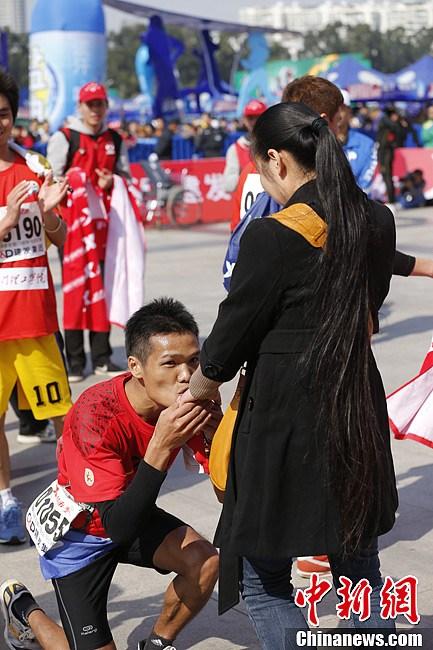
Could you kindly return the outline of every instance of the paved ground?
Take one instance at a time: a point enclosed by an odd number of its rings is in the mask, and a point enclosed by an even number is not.
[[[433,628],[433,502],[431,497],[433,481],[433,451],[413,442],[393,442],[400,497],[399,517],[393,531],[381,539],[383,573],[398,578],[414,573],[419,579],[419,605],[423,628]],[[146,299],[171,294],[182,301],[196,314],[202,335],[206,336],[214,320],[218,304],[224,294],[221,283],[221,265],[227,239],[227,226],[222,224],[183,231],[171,230],[149,231],[146,279]],[[433,326],[433,280],[394,278],[390,295],[383,309],[381,333],[375,337],[374,349],[388,392],[416,373],[430,343]],[[160,608],[163,591],[169,579],[147,570],[135,570],[120,566],[115,576],[110,595],[110,621],[119,650],[136,647],[137,640],[145,636]],[[258,648],[257,642],[241,605],[225,616],[217,618],[216,592],[206,608],[178,639],[178,649],[223,650],[241,648]],[[163,486],[160,505],[188,521],[211,539],[218,518],[219,508],[207,480],[186,474],[180,465],[176,465]],[[16,422],[11,411],[7,420],[8,437],[11,446],[14,490],[25,505],[54,478],[54,447],[45,445],[23,446],[16,443]],[[18,548],[0,547],[0,581],[13,575],[27,583],[48,613],[57,616],[53,592],[49,583],[45,583],[39,575],[37,557],[34,548],[23,546]],[[433,208],[401,213],[397,218],[399,247],[403,250],[422,256],[433,256]],[[335,598],[330,594],[319,610],[323,626],[335,626]],[[121,331],[116,329],[111,337],[115,347],[114,360],[124,362]],[[97,379],[91,374],[84,383],[74,386],[74,396]],[[233,389],[227,385],[223,393],[226,401]],[[53,256],[53,268],[58,279],[58,265]],[[398,624],[405,628],[405,618]]]

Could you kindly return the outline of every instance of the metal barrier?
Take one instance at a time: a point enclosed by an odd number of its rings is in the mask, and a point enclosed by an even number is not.
[[[141,160],[147,160],[150,154],[154,152],[157,142],[157,138],[145,138],[141,139],[138,139],[136,144],[132,147],[128,149],[128,156],[130,162],[137,162]]]

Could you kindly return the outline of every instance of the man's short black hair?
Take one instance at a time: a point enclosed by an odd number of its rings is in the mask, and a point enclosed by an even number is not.
[[[19,101],[19,89],[17,84],[14,78],[8,73],[4,71],[0,70],[0,94],[6,97],[9,103],[12,113],[14,122],[18,113]]]
[[[150,351],[150,337],[157,335],[174,333],[178,334],[191,333],[198,338],[199,332],[197,324],[193,316],[187,310],[183,304],[172,298],[165,297],[154,300],[141,308],[131,316],[126,325],[125,338],[126,356],[134,356],[144,363]]]

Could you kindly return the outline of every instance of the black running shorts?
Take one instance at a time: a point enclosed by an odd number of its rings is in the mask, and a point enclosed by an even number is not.
[[[156,507],[150,518],[146,527],[149,532],[136,540],[128,547],[117,547],[87,566],[67,576],[52,580],[55,591],[62,624],[71,650],[95,650],[109,643],[112,637],[107,618],[107,600],[109,588],[118,563],[129,564],[142,567],[152,568],[163,574],[168,573],[154,566],[153,557],[155,552],[170,532],[186,524],[174,516]]]

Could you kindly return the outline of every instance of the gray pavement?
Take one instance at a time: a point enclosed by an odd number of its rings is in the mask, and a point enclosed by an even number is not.
[[[220,224],[200,227],[192,230],[147,230],[146,300],[163,295],[171,295],[181,300],[196,315],[203,337],[208,334],[216,315],[218,304],[224,295],[221,280],[221,266],[228,235],[228,225]],[[400,496],[399,516],[394,529],[381,539],[383,574],[398,578],[411,574],[419,578],[418,599],[422,627],[433,628],[433,499],[433,451],[414,442],[392,441]],[[374,350],[388,392],[416,374],[429,346],[433,327],[433,280],[395,277],[390,294],[382,310],[381,333],[374,338]],[[116,572],[109,598],[110,623],[119,650],[136,647],[137,640],[145,637],[160,609],[164,590],[170,579],[151,571],[122,566]],[[176,644],[179,649],[218,650],[259,647],[242,605],[222,617],[217,617],[217,596],[216,591],[207,606],[179,637]],[[186,520],[205,536],[212,538],[220,510],[207,479],[186,473],[181,463],[177,461],[163,487],[158,504]],[[7,417],[7,429],[12,458],[13,487],[24,506],[55,477],[55,453],[53,445],[22,446],[16,443],[17,424],[11,409]],[[0,548],[0,581],[13,576],[26,583],[49,614],[58,618],[52,586],[40,577],[36,550],[26,546]],[[399,249],[421,256],[433,256],[433,208],[399,212],[397,218]],[[329,594],[318,609],[322,627],[335,627],[338,623],[335,616],[335,595]],[[115,362],[125,363],[122,331],[114,328],[112,336]],[[84,382],[74,386],[74,397],[98,379],[90,374]],[[58,289],[59,271],[55,255],[50,255]],[[234,388],[229,385],[223,387],[223,398],[227,401]],[[305,582],[295,578],[296,586],[306,586]],[[407,627],[403,617],[397,625]],[[0,650],[6,647],[0,639]]]

